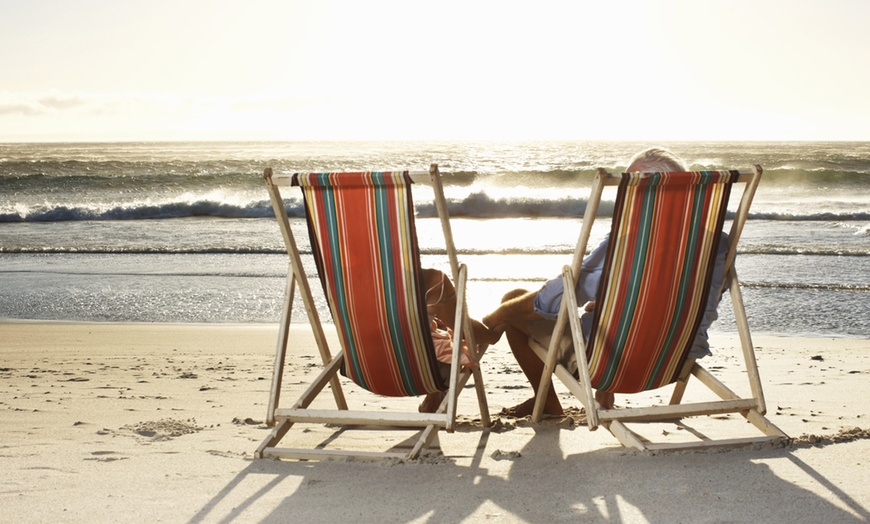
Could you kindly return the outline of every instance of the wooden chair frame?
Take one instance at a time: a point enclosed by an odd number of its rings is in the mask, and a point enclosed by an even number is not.
[[[280,188],[292,185],[292,174],[273,174],[271,168],[265,169],[264,178],[289,257],[289,264],[266,420],[274,428],[254,453],[257,458],[268,457],[302,459],[348,458],[379,459],[389,458],[414,459],[432,442],[439,428],[451,433],[455,427],[458,395],[472,374],[483,426],[489,427],[491,423],[480,369],[478,365],[472,370],[460,369],[459,358],[463,337],[468,343],[472,360],[478,363],[485,349],[477,349],[465,300],[467,268],[458,262],[438,165],[433,164],[428,171],[408,172],[412,182],[431,185],[441,224],[457,297],[453,353],[447,394],[436,413],[398,412],[349,409],[338,373],[345,356],[341,349],[333,355],[318,314],[296,241],[292,232]],[[421,428],[416,440],[409,453],[326,449],[324,445],[312,450],[277,446],[295,423],[313,423],[328,424],[349,428],[356,426],[376,426],[390,428]],[[279,407],[290,328],[292,308],[297,285],[322,360],[323,370],[296,401],[288,407]],[[335,404],[335,409],[309,409],[310,405],[329,384]]]
[[[579,272],[604,188],[619,185],[620,177],[599,169],[594,181],[571,265],[563,266],[564,294],[554,330],[548,342],[530,338],[530,347],[545,364],[532,418],[536,422],[541,420],[547,392],[550,387],[553,373],[585,407],[588,428],[593,431],[600,425],[606,427],[624,446],[644,450],[685,449],[744,445],[788,437],[765,417],[766,406],[740,287],[734,263],[737,246],[748,215],[748,211],[762,173],[762,168],[756,164],[752,169],[740,171],[736,184],[743,184],[742,196],[730,229],[728,250],[725,265],[725,285],[729,290],[751,393],[751,397],[743,398],[726,386],[695,360],[687,359],[681,370],[669,405],[622,409],[603,409],[594,398],[586,352],[586,343],[582,333],[579,316],[569,312],[576,312],[578,306],[575,294],[575,277]],[[674,421],[689,417],[738,412],[765,436],[730,439],[710,439],[703,436],[700,441],[652,443],[627,427],[626,423]],[[570,330],[578,366],[579,380],[562,365],[558,363],[559,345],[566,327]],[[687,382],[692,375],[719,397],[718,401],[688,403],[681,403]]]

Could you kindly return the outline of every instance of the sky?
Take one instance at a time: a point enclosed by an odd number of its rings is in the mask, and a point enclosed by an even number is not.
[[[0,141],[259,140],[870,140],[870,2],[863,0],[699,0],[525,1],[243,0],[0,0]]]

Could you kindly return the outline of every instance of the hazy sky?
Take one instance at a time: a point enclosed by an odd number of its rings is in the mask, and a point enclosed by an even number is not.
[[[0,0],[0,141],[44,140],[309,139],[579,139],[870,140],[870,0],[705,0],[521,1],[239,0]]]

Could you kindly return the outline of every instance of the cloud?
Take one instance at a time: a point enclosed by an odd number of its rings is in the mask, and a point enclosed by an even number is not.
[[[39,115],[45,113],[45,108],[36,101],[23,98],[0,95],[0,115],[9,115],[32,116]]]
[[[52,95],[41,98],[37,102],[48,109],[62,110],[61,111],[83,106],[88,104],[88,101],[76,95]]]
[[[0,115],[36,116],[71,110],[88,105],[89,100],[79,95],[32,93],[0,93]]]
[[[159,112],[180,113],[222,110],[251,111],[272,111],[291,110],[296,108],[318,106],[331,101],[313,98],[275,97],[220,97],[198,96],[150,92],[134,92],[105,94],[93,93],[0,93],[0,115],[11,115],[30,116],[71,113],[101,114],[142,113]]]
[[[295,94],[271,96],[206,96],[161,92],[129,92],[107,93],[79,92],[45,92],[0,92],[0,140],[111,140],[245,138],[256,136],[268,137],[287,129],[287,122],[295,122],[293,128],[306,129],[313,122],[334,121],[335,102],[325,97],[320,98]],[[333,130],[331,125],[323,133]]]

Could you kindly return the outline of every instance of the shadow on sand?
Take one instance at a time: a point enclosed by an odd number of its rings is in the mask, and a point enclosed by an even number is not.
[[[414,462],[306,462],[254,460],[200,510],[190,522],[230,522],[253,517],[262,522],[409,522],[456,522],[474,518],[513,521],[565,520],[591,522],[708,522],[735,521],[796,522],[868,522],[870,511],[796,455],[794,446],[703,452],[650,454],[610,447],[563,457],[559,443],[561,428],[554,424],[541,424],[520,452],[502,453],[489,442],[489,432],[483,432],[473,456],[454,459],[432,454]],[[812,491],[795,483],[813,487]]]

